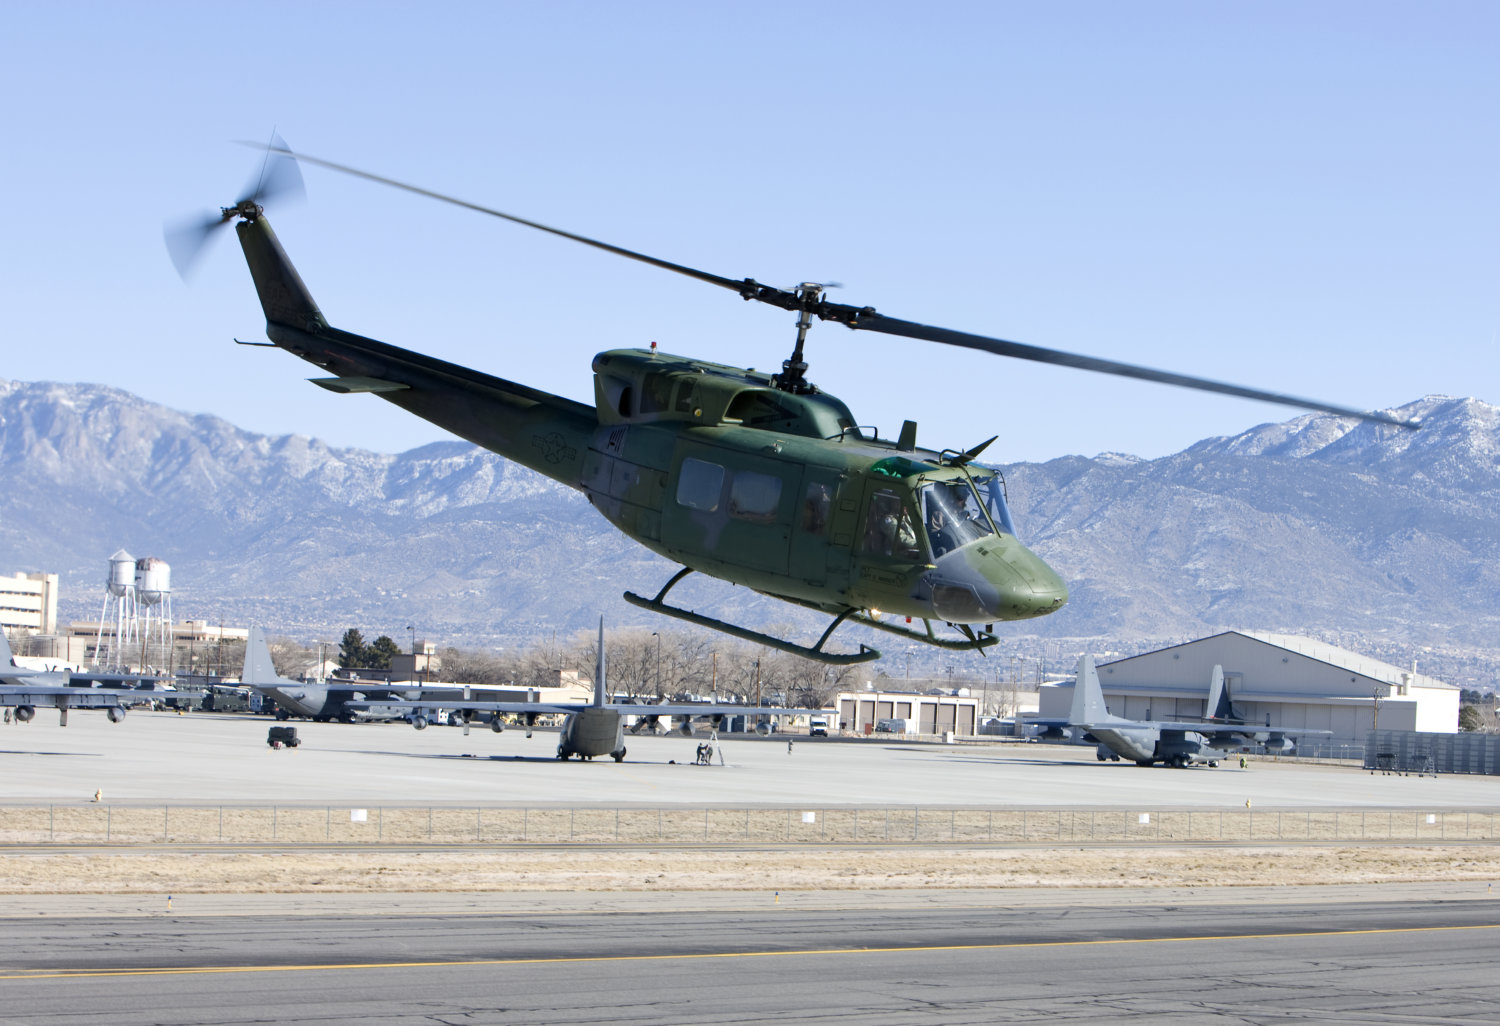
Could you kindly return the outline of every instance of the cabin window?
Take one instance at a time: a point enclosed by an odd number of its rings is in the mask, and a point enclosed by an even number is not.
[[[911,514],[894,491],[880,489],[872,497],[867,514],[862,552],[866,554],[891,557],[914,562],[919,556],[916,532]]]
[[[768,523],[774,521],[779,506],[782,487],[782,481],[776,476],[746,471],[736,472],[731,485],[729,504],[729,514],[739,519]]]
[[[822,534],[826,528],[831,510],[832,495],[830,486],[821,482],[810,482],[807,486],[802,507],[801,528],[804,532],[811,534]]]
[[[724,468],[719,465],[687,457],[682,463],[676,495],[679,504],[694,510],[713,511],[718,508],[723,488]]]

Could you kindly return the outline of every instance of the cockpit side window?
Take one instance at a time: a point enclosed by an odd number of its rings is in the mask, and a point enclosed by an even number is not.
[[[913,562],[919,558],[919,547],[911,514],[896,492],[882,488],[872,496],[867,514],[862,549],[863,554],[889,557]]]

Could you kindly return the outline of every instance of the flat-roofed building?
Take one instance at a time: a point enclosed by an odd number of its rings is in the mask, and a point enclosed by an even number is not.
[[[57,605],[59,575],[54,573],[28,573],[18,572],[12,575],[0,577],[0,628],[8,633],[53,634],[57,628]]]
[[[873,733],[883,721],[904,720],[911,724],[911,733],[972,735],[977,734],[980,698],[944,689],[934,693],[864,690],[843,692],[837,696],[834,703],[839,712],[839,725],[842,730],[862,734]]]

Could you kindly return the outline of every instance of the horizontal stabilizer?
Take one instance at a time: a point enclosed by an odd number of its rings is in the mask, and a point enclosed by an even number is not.
[[[386,393],[407,390],[410,386],[403,383],[371,377],[347,377],[319,378],[309,379],[312,383],[329,391],[340,394],[369,393]]]

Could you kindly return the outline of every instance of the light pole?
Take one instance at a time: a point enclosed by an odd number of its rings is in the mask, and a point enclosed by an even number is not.
[[[657,698],[660,699],[662,695],[661,658],[661,637],[659,632],[652,632],[652,636],[656,638],[656,684]]]

